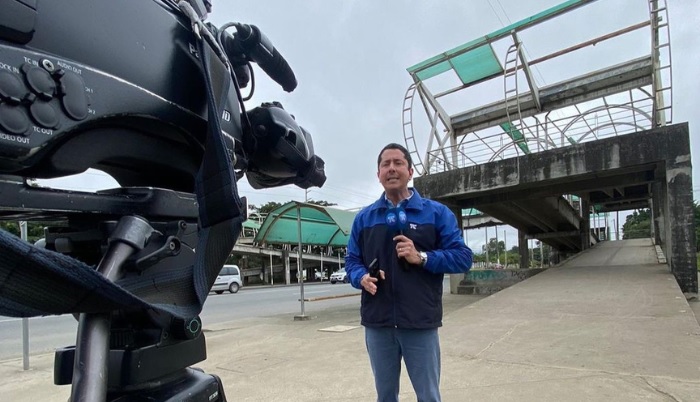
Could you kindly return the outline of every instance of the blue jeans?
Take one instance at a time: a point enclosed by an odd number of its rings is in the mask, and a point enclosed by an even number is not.
[[[398,401],[401,366],[401,359],[403,358],[410,379],[419,402],[437,402],[441,401],[439,389],[440,375],[440,350],[438,332],[437,328],[431,329],[415,329],[375,328],[365,327],[365,340],[375,381],[378,402],[394,402]]]

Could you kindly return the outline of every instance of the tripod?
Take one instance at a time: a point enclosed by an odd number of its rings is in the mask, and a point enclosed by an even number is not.
[[[45,229],[47,249],[64,253],[88,263],[98,262],[95,270],[112,282],[120,281],[145,300],[165,297],[176,289],[177,279],[170,281],[171,287],[154,282],[154,278],[174,277],[193,264],[198,236],[197,213],[193,195],[169,190],[146,188],[126,188],[98,193],[79,193],[30,187],[21,181],[5,177],[0,184],[1,205],[0,212],[1,219],[49,220],[60,223]],[[226,401],[219,377],[188,367],[207,358],[201,320],[196,316],[185,319],[151,309],[130,309],[108,312],[80,313],[76,345],[56,350],[53,382],[58,385],[72,384],[71,401],[181,401]],[[174,303],[185,303],[194,296],[183,290],[171,296]]]

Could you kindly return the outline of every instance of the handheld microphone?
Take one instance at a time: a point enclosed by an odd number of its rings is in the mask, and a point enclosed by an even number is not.
[[[394,208],[388,208],[385,220],[388,227],[393,234],[397,234],[404,235],[403,231],[407,226],[407,216],[405,211],[401,206]]]
[[[407,227],[407,216],[405,211],[403,207],[400,206],[396,208],[396,210],[398,218],[398,224],[399,234],[403,235],[404,231]]]
[[[401,206],[394,208],[388,208],[385,220],[388,227],[392,235],[401,234],[399,235],[404,235],[404,230],[407,226],[407,216],[405,211]],[[407,262],[402,256],[399,260],[401,266],[404,270],[408,270]]]
[[[389,210],[388,208],[386,215],[385,220],[390,232],[393,234],[399,233],[398,212],[397,214],[396,208],[390,208]]]

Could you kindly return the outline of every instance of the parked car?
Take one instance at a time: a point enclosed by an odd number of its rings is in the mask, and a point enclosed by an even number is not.
[[[349,279],[346,273],[345,268],[341,268],[341,269],[331,274],[330,279],[331,284],[335,284],[337,282],[349,283]]]
[[[315,270],[314,274],[315,280],[319,281],[328,279],[327,278],[325,272],[320,272],[322,271]]]
[[[232,293],[237,293],[243,284],[242,281],[239,267],[235,265],[224,265],[217,278],[211,290],[218,294],[222,294],[226,289]]]

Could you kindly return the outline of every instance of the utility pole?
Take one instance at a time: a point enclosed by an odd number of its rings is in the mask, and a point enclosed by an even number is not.
[[[504,267],[507,267],[508,265],[507,252],[507,242],[506,231],[505,229],[503,230],[504,234]]]
[[[488,269],[489,261],[489,248],[488,231],[488,227],[484,227],[485,231],[485,269]]]
[[[23,360],[23,368],[25,371],[29,369],[29,322],[27,317],[22,317],[22,332]],[[28,241],[28,223],[25,221],[20,221],[19,223],[20,233],[21,240]]]
[[[496,262],[499,266],[500,264],[499,244],[497,225],[495,228],[496,250]]]

